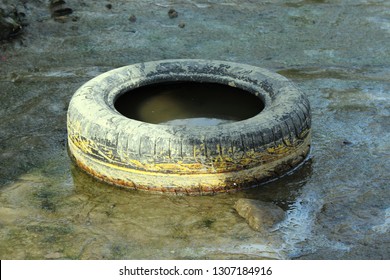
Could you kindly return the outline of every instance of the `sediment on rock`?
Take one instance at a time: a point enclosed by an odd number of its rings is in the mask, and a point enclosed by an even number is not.
[[[276,224],[280,222],[284,219],[285,215],[284,211],[279,207],[273,203],[267,202],[251,199],[240,199],[235,203],[234,207],[238,214],[244,218],[247,222],[251,228],[257,231],[261,231],[268,230]]]

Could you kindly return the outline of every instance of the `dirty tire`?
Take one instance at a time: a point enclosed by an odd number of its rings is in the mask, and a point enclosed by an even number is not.
[[[306,158],[310,147],[311,123],[310,106],[307,97],[285,78],[262,68],[242,64],[220,61],[196,60],[165,60],[137,64],[118,68],[100,75],[80,87],[72,98],[69,106],[67,123],[69,151],[78,166],[98,179],[115,185],[137,189],[161,192],[200,194],[243,189],[282,175],[295,167]],[[151,84],[177,81],[217,83],[239,88],[254,94],[264,102],[264,109],[254,117],[241,121],[214,126],[175,126],[152,124],[126,118],[115,109],[114,104],[118,97],[132,89]]]

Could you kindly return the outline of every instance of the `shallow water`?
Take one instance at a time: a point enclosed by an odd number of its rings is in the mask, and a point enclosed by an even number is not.
[[[155,124],[184,125],[210,126],[224,123],[244,120],[254,116],[261,112],[264,107],[263,101],[255,95],[244,90],[226,85],[214,83],[186,82],[173,82],[169,83],[158,83],[130,90],[117,98],[114,103],[116,109],[120,113],[128,118]]]
[[[195,126],[213,126],[230,123],[235,122],[234,120],[215,118],[209,118],[205,117],[205,118],[200,117],[198,118],[190,118],[178,119],[174,119],[159,123],[162,125],[176,125]]]
[[[21,37],[0,44],[0,259],[327,259],[390,259],[390,193],[389,188],[390,152],[390,97],[389,4],[385,1],[297,1],[291,0],[262,3],[231,1],[229,6],[210,1],[200,4],[195,1],[145,1],[134,3],[117,0],[110,11],[94,2],[87,5],[76,1],[67,1],[75,12],[67,22],[56,22],[47,13],[47,5],[37,2],[15,6],[25,13],[29,22]],[[96,181],[73,166],[66,151],[66,113],[69,100],[78,87],[94,76],[119,66],[145,61],[179,57],[229,60],[268,68],[289,78],[308,95],[312,107],[313,123],[312,149],[308,160],[294,172],[272,182],[242,192],[198,197],[159,195],[120,189]],[[273,228],[263,232],[254,232],[232,207],[242,196],[275,203],[286,211],[286,218]],[[172,5],[179,13],[178,19],[170,19],[166,13]],[[137,22],[129,22],[128,15],[137,14]],[[185,28],[177,27],[181,21],[185,22]]]
[[[299,188],[310,175],[312,165],[308,161],[294,173],[259,189],[253,189],[242,192],[199,197],[160,195],[120,189],[96,181],[69,162],[64,168],[68,168],[70,174],[54,180],[38,172],[23,175],[14,183],[7,186],[1,196],[3,224],[2,230],[5,241],[1,243],[0,250],[5,258],[43,258],[98,259],[145,258],[149,259],[174,258],[212,258],[234,259],[261,258],[284,258],[289,254],[284,248],[283,235],[265,232],[259,233],[250,229],[246,223],[232,208],[238,198],[247,197],[274,202],[286,210],[294,208],[295,195],[299,194]],[[285,188],[287,183],[292,188]]]

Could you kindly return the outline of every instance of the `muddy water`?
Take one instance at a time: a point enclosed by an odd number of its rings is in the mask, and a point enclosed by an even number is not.
[[[125,93],[118,98],[115,102],[115,108],[122,114],[128,118],[155,124],[209,126],[248,119],[260,113],[264,107],[262,100],[254,95],[241,89],[220,84],[212,83],[180,82],[182,83],[161,83],[138,88]]]
[[[252,230],[232,207],[239,197],[247,197],[274,202],[287,211],[291,207],[300,191],[300,187],[309,178],[311,171],[311,163],[307,162],[294,173],[264,187],[260,191],[255,189],[233,194],[199,197],[158,195],[120,189],[96,181],[71,164],[64,166],[70,174],[55,179],[47,177],[39,171],[21,176],[17,181],[6,188],[1,197],[2,237],[5,242],[1,242],[0,249],[4,258],[28,258],[105,259],[139,258],[156,259],[175,258],[183,259],[213,258],[231,259],[286,258],[289,253],[284,247],[283,236],[269,232],[257,232]],[[292,186],[287,192],[285,184]]]
[[[79,1],[67,1],[75,13],[61,23],[50,18],[46,5],[37,1],[25,5],[12,2],[25,15],[29,25],[24,27],[21,37],[0,44],[0,258],[5,259],[193,259],[263,259],[390,259],[390,193],[389,189],[390,109],[389,4],[385,1],[299,1],[291,0],[262,3],[234,1],[225,6],[212,1],[175,1],[175,6],[169,1],[115,1],[111,11],[95,2],[86,4]],[[200,197],[177,197],[127,191],[97,182],[73,166],[69,159],[66,148],[66,113],[69,100],[78,87],[91,78],[113,68],[142,61],[179,57],[229,60],[268,68],[289,78],[307,94],[312,106],[313,124],[312,148],[309,160],[294,172],[280,179],[244,192]],[[284,209],[286,217],[280,224],[264,232],[254,232],[232,207],[242,196],[275,203]],[[170,19],[166,13],[172,5],[179,13],[178,19]],[[129,22],[129,14],[136,14],[137,22]],[[185,28],[177,27],[180,22],[185,22]]]

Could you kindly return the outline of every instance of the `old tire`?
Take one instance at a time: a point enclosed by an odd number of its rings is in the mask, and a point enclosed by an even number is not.
[[[131,65],[112,70],[89,81],[78,89],[72,98],[69,105],[67,122],[69,151],[78,166],[95,177],[111,184],[132,188],[159,192],[190,193],[198,194],[241,189],[279,176],[298,165],[306,158],[310,146],[311,124],[310,106],[307,97],[285,78],[279,75],[258,67],[222,61],[194,60],[166,60]],[[243,89],[255,95],[264,102],[264,110],[254,117],[241,121],[215,126],[194,127],[161,125],[152,124],[126,118],[115,109],[114,102],[123,93],[141,86],[169,81],[168,82],[182,81],[210,82],[223,84]]]

